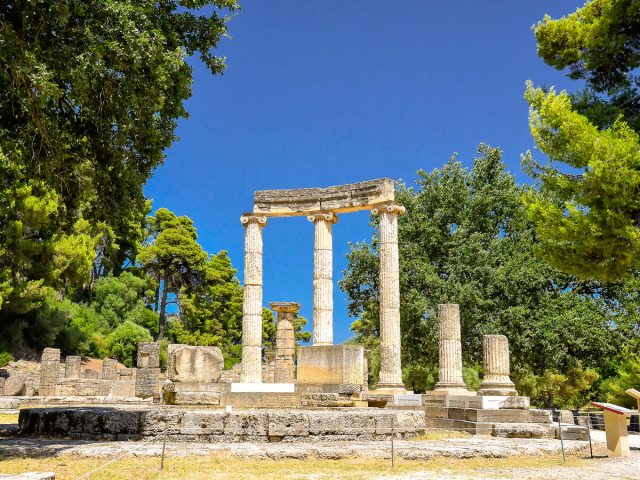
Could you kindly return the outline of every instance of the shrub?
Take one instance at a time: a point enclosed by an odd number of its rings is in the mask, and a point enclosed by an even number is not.
[[[152,341],[152,337],[147,329],[130,321],[126,321],[119,326],[110,334],[106,337],[106,347],[107,355],[116,359],[128,367],[134,367],[136,360],[138,343],[143,342],[148,342]]]

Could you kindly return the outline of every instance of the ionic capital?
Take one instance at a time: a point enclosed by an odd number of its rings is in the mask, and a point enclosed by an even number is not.
[[[262,215],[245,214],[240,217],[241,224],[245,227],[252,223],[257,223],[261,227],[266,226],[267,222],[267,217]]]
[[[334,213],[330,211],[323,211],[325,212],[320,212],[312,214],[307,216],[307,218],[310,222],[323,221],[329,221],[334,224],[338,222],[338,216]]]
[[[399,215],[404,215],[406,212],[406,208],[398,203],[390,202],[391,203],[380,204],[370,210],[373,215],[378,215],[382,213],[395,213]]]

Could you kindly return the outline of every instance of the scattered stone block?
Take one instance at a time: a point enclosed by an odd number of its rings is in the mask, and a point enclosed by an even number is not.
[[[4,380],[3,391],[2,389],[3,395],[10,396],[17,396],[23,394],[25,389],[25,378],[21,375],[14,373]]]
[[[137,359],[137,368],[160,368],[160,346],[159,342],[142,342],[138,344]]]
[[[101,379],[104,380],[113,381],[117,380],[119,376],[117,369],[118,363],[116,359],[105,358],[102,363],[102,370]]]
[[[176,344],[171,344],[168,348],[169,359],[168,362],[168,371],[169,379],[174,382],[201,382],[205,383],[216,382],[220,379],[224,364],[224,359],[220,350],[218,347],[203,346],[195,346]]]
[[[56,386],[59,382],[61,365],[60,360],[61,357],[60,350],[55,348],[44,348],[41,359],[40,379],[39,394],[43,396],[51,396],[56,394]]]
[[[160,368],[139,368],[136,375],[135,390],[136,396],[145,398],[148,397],[152,397],[155,399],[160,399]]]
[[[298,348],[297,371],[297,382],[305,384],[346,384],[363,385],[364,351],[362,346],[342,345],[322,345],[320,346],[304,346]]]
[[[80,356],[67,356],[65,359],[65,373],[64,377],[68,379],[76,379],[81,378],[82,374],[82,364]]]
[[[513,438],[553,438],[553,429],[551,425],[536,424],[528,423],[498,423],[493,425],[492,435],[496,437]]]
[[[552,424],[552,418],[551,411],[547,410],[530,409],[528,410],[530,422],[535,423]]]

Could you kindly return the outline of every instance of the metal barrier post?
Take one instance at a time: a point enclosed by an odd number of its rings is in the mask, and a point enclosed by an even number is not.
[[[160,469],[163,470],[164,466],[165,450],[166,446],[167,430],[166,428],[163,437],[163,441],[161,457],[161,462]]]
[[[392,417],[391,420],[391,460],[392,470],[395,466],[395,461],[394,440],[394,429],[395,417]]]
[[[561,443],[562,454],[563,458],[563,463],[566,463],[566,458],[564,446],[562,431],[562,426],[561,421],[559,416],[558,420],[559,430],[559,435]]]
[[[590,451],[590,457],[593,458],[592,438],[591,437],[591,416],[589,415],[587,415],[588,420],[587,424],[588,434],[589,443]]]

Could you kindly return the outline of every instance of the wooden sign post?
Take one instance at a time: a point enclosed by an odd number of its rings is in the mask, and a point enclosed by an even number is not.
[[[626,393],[632,397],[637,401],[637,406],[639,414],[640,412],[640,391],[639,391],[635,389],[629,389],[625,391],[627,392]]]
[[[628,440],[627,421],[627,417],[636,412],[613,404],[596,402],[592,402],[594,406],[603,409],[607,447],[607,453],[609,457],[630,457],[630,452]]]

